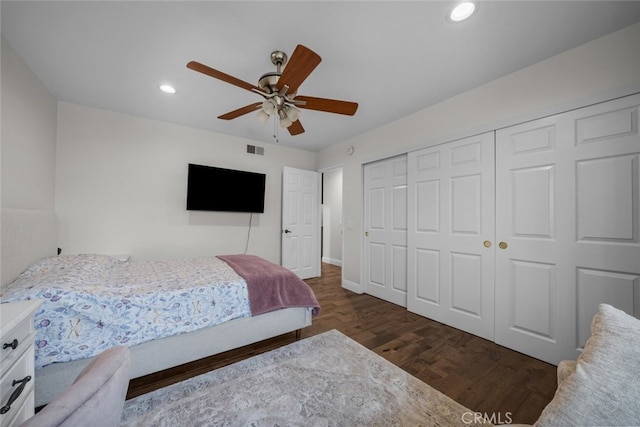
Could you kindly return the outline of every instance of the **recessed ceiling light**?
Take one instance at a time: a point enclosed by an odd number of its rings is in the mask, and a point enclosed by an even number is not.
[[[166,93],[171,94],[172,94],[176,93],[176,89],[172,86],[171,85],[163,84],[164,85],[160,85],[160,90],[161,90]]]
[[[449,19],[454,22],[459,22],[464,20],[470,17],[474,13],[476,6],[474,2],[463,2],[456,5],[451,11],[449,15]]]

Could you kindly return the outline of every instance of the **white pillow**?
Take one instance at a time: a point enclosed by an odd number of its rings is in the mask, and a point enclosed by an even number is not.
[[[640,320],[606,304],[600,304],[599,309],[592,322],[592,333],[576,363],[575,372],[568,376],[559,387],[553,399],[544,410],[534,425],[541,426],[577,425],[586,426],[628,426],[640,424]]]

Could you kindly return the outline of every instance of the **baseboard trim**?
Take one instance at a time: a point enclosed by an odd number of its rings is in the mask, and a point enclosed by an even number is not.
[[[322,257],[322,261],[323,263],[327,263],[335,266],[342,267],[342,260],[329,258],[327,257]]]
[[[342,286],[343,288],[355,293],[360,294],[364,293],[362,286],[358,283],[343,279],[342,282]]]

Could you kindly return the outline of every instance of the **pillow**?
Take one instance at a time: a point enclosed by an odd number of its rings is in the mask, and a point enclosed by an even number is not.
[[[42,259],[31,265],[6,287],[6,301],[25,299],[24,289],[42,290],[46,288],[69,290],[78,289],[82,290],[86,288],[86,284],[101,284],[104,280],[104,276],[109,274],[114,269],[119,268],[122,264],[117,258],[105,255],[86,254],[64,255]],[[26,292],[32,298],[39,298],[40,296]]]
[[[577,362],[574,360],[563,360],[558,364],[557,371],[557,386],[560,387],[564,383],[565,379],[575,372]]]
[[[92,362],[83,370],[70,387],[55,398],[39,412],[24,423],[21,427],[52,427],[56,426],[73,427],[113,427],[119,425],[123,409],[129,382],[129,373],[131,361],[129,348],[122,346],[117,346],[106,350],[94,358]]]
[[[575,370],[560,384],[554,397],[534,425],[540,426],[578,425],[585,426],[639,425],[640,416],[640,320],[606,304],[600,304],[599,309],[592,322],[592,333],[576,363]]]

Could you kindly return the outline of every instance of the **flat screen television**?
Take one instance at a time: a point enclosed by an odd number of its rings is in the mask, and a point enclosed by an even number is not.
[[[187,210],[198,211],[216,211],[264,213],[264,207],[266,174],[193,164],[188,164],[187,200]]]

